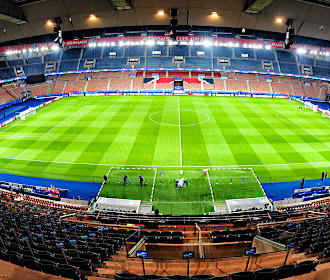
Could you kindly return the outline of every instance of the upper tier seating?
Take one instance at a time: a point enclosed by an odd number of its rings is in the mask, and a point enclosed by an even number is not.
[[[11,78],[16,76],[15,67],[22,67],[25,75],[40,74],[45,72],[47,68],[47,63],[55,63],[54,69],[61,72],[70,71],[96,69],[105,69],[132,68],[132,63],[128,62],[130,58],[138,59],[138,62],[133,64],[135,68],[190,68],[223,69],[278,72],[293,74],[302,74],[303,66],[307,66],[311,67],[311,75],[326,77],[330,77],[330,62],[325,56],[323,60],[320,56],[298,54],[293,51],[277,49],[268,49],[233,48],[220,46],[208,47],[201,45],[194,45],[190,46],[184,45],[155,45],[151,46],[121,46],[93,47],[66,49],[51,53],[45,53],[33,54],[33,56],[27,59],[23,56],[19,57],[12,57],[6,61],[0,62],[0,80]],[[182,56],[184,60],[180,62],[174,62],[174,56]],[[263,63],[270,63],[272,68],[268,69],[263,68]],[[228,64],[219,64],[220,59],[224,60],[228,59]],[[153,53],[153,51],[160,51],[160,53]]]

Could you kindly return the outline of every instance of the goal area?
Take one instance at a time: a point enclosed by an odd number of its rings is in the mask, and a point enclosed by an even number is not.
[[[36,115],[37,109],[36,107],[29,107],[28,109],[21,112],[20,111],[19,118],[22,120],[26,120],[26,116],[27,117],[31,115]]]

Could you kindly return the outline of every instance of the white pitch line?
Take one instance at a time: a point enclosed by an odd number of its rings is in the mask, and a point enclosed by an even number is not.
[[[14,125],[10,126],[5,130],[4,131],[0,130],[1,131],[0,136],[15,137],[23,138],[26,137],[41,137],[39,136],[14,136],[16,135],[11,136],[3,135],[3,133],[4,133],[17,125],[23,122],[20,118],[20,123],[18,117],[18,115],[17,114],[17,118],[14,122],[16,123]],[[61,100],[59,98],[53,102],[41,108],[39,108],[36,110],[38,115],[38,113],[40,113],[49,107],[49,105],[56,104],[57,104],[57,100]],[[8,124],[9,125],[12,123]]]
[[[308,134],[313,137],[319,140],[323,139],[327,139],[325,138],[320,138],[314,135],[309,132],[302,126],[294,120],[288,117],[282,113],[281,112],[277,112],[280,114],[290,121],[297,125],[298,126]]]
[[[49,161],[43,160],[27,159],[23,159],[4,157],[0,157],[0,160],[8,160],[27,161],[32,162],[49,163],[60,164],[79,165],[100,166],[119,167],[117,166],[128,167],[140,167],[163,168],[181,168],[179,167],[186,168],[215,168],[238,167],[249,167],[272,166],[285,166],[296,165],[317,164],[329,164],[330,162],[330,161],[311,162],[295,163],[289,163],[267,164],[262,164],[240,165],[229,165],[207,166],[183,166],[155,165],[139,165],[117,164],[95,163],[72,162]]]
[[[180,149],[180,164],[181,168],[183,166],[182,153],[182,147],[181,132],[181,121],[180,106],[180,98],[178,95],[178,109],[179,123],[178,128],[179,126],[179,133]]]
[[[211,194],[213,204],[214,202],[215,204],[214,196],[214,192],[211,181],[208,170],[207,169],[207,174],[209,186]]]
[[[16,119],[16,121],[15,119],[16,123],[10,126],[6,129],[3,131],[1,131],[0,135],[1,135],[9,130],[14,127],[20,124],[21,122],[22,124],[22,120],[21,119],[19,120]]]
[[[268,199],[265,191],[264,190],[262,185],[259,179],[256,175],[253,169],[254,168],[249,168],[256,180],[263,192],[266,198]]]
[[[151,193],[150,202],[154,201],[153,200],[154,192],[156,180],[157,174],[157,168],[154,169],[154,173],[153,184]]]
[[[62,121],[60,122],[44,134],[45,135],[49,133],[59,126],[64,122],[69,119],[72,115],[78,113],[88,105],[84,105],[86,106],[81,107],[79,110],[72,113],[66,118]]]

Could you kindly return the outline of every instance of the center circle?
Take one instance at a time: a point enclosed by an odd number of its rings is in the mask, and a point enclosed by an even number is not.
[[[207,114],[202,112],[191,110],[180,110],[180,112],[173,110],[165,110],[161,111],[158,111],[151,114],[150,113],[149,119],[154,122],[161,125],[174,126],[188,126],[199,125],[208,122],[210,118]]]

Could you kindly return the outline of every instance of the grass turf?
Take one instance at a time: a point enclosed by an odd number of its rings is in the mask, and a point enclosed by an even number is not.
[[[251,169],[211,169],[209,171],[210,179],[214,194],[214,199],[216,203],[223,203],[227,199],[233,199],[250,198],[261,197],[265,196],[263,191],[253,174]]]
[[[153,179],[155,174],[155,170],[151,169],[146,170],[138,169],[140,170],[124,169],[112,169],[108,177],[108,184],[105,184],[101,190],[99,196],[104,197],[113,197],[123,199],[135,199],[140,200],[143,202],[150,202],[153,183]],[[144,179],[142,189],[140,185],[139,176],[142,176]],[[125,187],[123,184],[123,179],[124,175],[127,175],[127,183]]]
[[[180,215],[204,214],[214,211],[212,199],[207,176],[202,173],[202,170],[185,170],[183,175],[180,174],[179,170],[172,170],[163,168],[158,171],[155,186],[153,201],[153,205],[154,209],[158,208],[162,214],[168,214],[174,213]],[[182,179],[183,178],[188,181],[188,185],[183,188],[176,188],[176,180]],[[163,177],[160,173],[164,173]]]
[[[40,177],[90,181],[101,181],[104,174],[108,172],[111,165],[116,166],[167,166],[176,170],[188,168],[219,166],[252,166],[261,181],[282,181],[299,180],[303,175],[307,178],[319,178],[322,171],[329,167],[330,151],[330,121],[319,114],[307,109],[297,111],[298,103],[291,100],[263,99],[222,97],[121,96],[119,97],[75,97],[65,98],[37,111],[37,115],[28,117],[26,121],[19,120],[0,129],[0,172]],[[169,212],[177,213],[176,207],[169,207]]]

